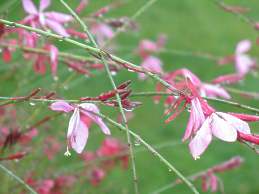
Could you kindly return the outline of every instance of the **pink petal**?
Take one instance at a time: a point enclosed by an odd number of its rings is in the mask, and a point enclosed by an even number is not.
[[[47,49],[50,53],[51,71],[54,76],[56,75],[58,63],[58,48],[53,45],[47,45],[46,47]]]
[[[50,0],[41,0],[40,3],[39,9],[41,12],[47,8],[50,4]]]
[[[236,54],[241,54],[249,51],[251,47],[251,41],[247,40],[244,40],[240,41],[237,45],[236,50]]]
[[[73,20],[73,17],[70,15],[57,12],[46,12],[45,14],[44,12],[45,18],[46,16],[49,20],[53,20],[61,24],[61,23],[65,23],[70,21]]]
[[[250,115],[241,113],[237,113],[229,112],[227,113],[235,117],[244,121],[253,122],[259,121],[259,116],[255,115]]]
[[[40,24],[43,26],[47,25],[46,24],[45,19],[45,17],[43,13],[39,13],[38,15]]]
[[[243,121],[240,119],[236,117],[226,113],[221,112],[217,112],[217,114],[221,116],[224,119],[231,125],[235,128],[235,130],[239,131],[246,134],[251,134],[250,128],[247,122]]]
[[[109,26],[105,24],[94,24],[96,25],[92,25],[91,30],[91,31],[96,37],[97,40],[101,45],[105,40],[106,39],[112,38],[114,34],[112,28]]]
[[[203,124],[189,144],[189,148],[192,155],[194,159],[198,159],[200,156],[206,149],[210,143],[212,139],[212,136],[210,126],[211,119],[212,118],[208,117]]]
[[[202,88],[203,88],[207,97],[221,97],[226,99],[230,99],[231,97],[230,95],[224,88],[217,85],[207,84],[202,84]]]
[[[73,114],[70,119],[67,133],[67,138],[71,138],[69,137],[72,136],[74,132],[75,131],[80,127],[80,125],[79,127],[81,121],[80,120],[80,112],[78,108],[75,108]]]
[[[79,4],[76,9],[76,12],[79,13],[83,10],[85,9],[85,8],[88,4],[89,3],[88,0],[81,0]]]
[[[78,126],[74,129],[72,133],[69,137],[69,141],[71,146],[76,152],[80,154],[83,150],[87,142],[88,136],[88,129],[86,125],[82,122],[80,121]]]
[[[236,70],[238,74],[243,76],[244,75],[249,72],[252,66],[254,65],[254,61],[247,55],[241,54],[243,55],[237,55],[236,58],[236,62],[235,64]]]
[[[210,177],[210,184],[211,192],[216,192],[218,188],[218,182],[217,177],[213,174],[211,174]]]
[[[218,115],[214,113],[210,116],[212,116],[211,128],[213,135],[220,139],[224,141],[231,142],[232,142],[236,141],[237,137],[237,132],[233,126],[230,123],[223,119],[218,116]]]
[[[52,20],[46,19],[45,21],[46,25],[58,34],[65,37],[69,37],[70,35],[68,34],[63,26],[57,22]]]
[[[185,130],[184,137],[183,135],[182,141],[186,141],[189,137],[190,139],[191,134],[193,133],[193,129],[194,123],[193,114],[190,114],[190,115],[187,126]]]
[[[84,103],[80,104],[80,106],[81,107],[87,111],[84,111],[83,109],[82,113],[83,113],[90,117],[95,123],[99,125],[99,126],[103,132],[104,134],[109,135],[111,134],[109,129],[100,117],[94,114],[92,114],[94,113],[99,113],[99,110],[97,106],[91,103]],[[88,110],[89,112],[87,112]],[[94,112],[92,113],[91,112],[92,112]]]
[[[30,14],[37,14],[38,12],[35,6],[31,0],[22,0],[23,7],[26,12]]]
[[[159,74],[163,72],[162,67],[162,62],[157,58],[153,56],[148,56],[150,57],[146,57],[142,63],[141,66],[147,70],[151,71],[155,73],[158,73]],[[139,75],[140,80],[141,79],[145,79],[145,74],[141,73]]]
[[[194,123],[193,130],[195,132],[199,129],[205,120],[205,118],[202,107],[201,106],[200,102],[198,98],[194,98],[191,102],[191,114],[193,114]]]
[[[61,100],[62,101],[58,101],[51,104],[50,107],[51,110],[61,112],[65,112],[67,113],[72,111],[73,109],[74,111],[74,107],[73,107],[66,102]]]
[[[227,75],[223,75],[216,78],[211,82],[215,84],[222,83],[227,83],[229,84],[236,83],[244,78],[241,75],[237,74],[225,74]]]
[[[139,48],[138,48],[140,56],[145,57],[149,55],[150,53],[158,51],[158,47],[156,43],[152,41],[144,39],[144,40],[141,41],[139,45]]]

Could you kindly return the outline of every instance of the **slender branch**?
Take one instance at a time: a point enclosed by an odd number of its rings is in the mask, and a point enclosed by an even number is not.
[[[234,15],[238,16],[240,20],[241,20],[249,24],[253,27],[254,27],[255,22],[253,21],[254,20],[246,16],[241,13],[235,12],[231,11],[233,12],[229,12],[232,13]],[[224,9],[226,5],[222,0],[213,0],[214,3],[221,8],[222,8]]]
[[[46,50],[39,48],[28,47],[26,46],[13,45],[6,43],[1,43],[1,46],[6,47],[18,49],[20,49],[26,52],[36,53],[41,54],[48,55],[49,57],[50,53],[50,52]],[[78,55],[68,53],[64,52],[60,52],[58,53],[59,57],[62,57],[69,59],[76,60],[82,62],[95,62],[97,59],[89,57],[86,57]],[[64,58],[60,58],[62,59]]]
[[[205,99],[212,101],[219,102],[219,103],[231,105],[239,108],[253,112],[257,114],[259,114],[259,109],[257,108],[242,104],[233,101],[215,98],[213,98],[205,97]],[[164,92],[135,92],[130,95],[130,97],[137,97],[156,96],[166,96],[175,95],[170,93]],[[2,100],[6,100],[6,102],[0,103],[0,107],[1,106],[8,104],[11,104],[21,102],[19,99],[15,100],[14,101],[15,97],[8,97],[0,96],[0,101]],[[49,99],[35,98],[31,98],[26,101],[39,102],[48,102],[46,103],[55,102],[60,100],[62,99]],[[77,99],[68,99],[67,102],[76,103],[80,103],[81,101]],[[99,103],[99,101],[95,101],[91,100],[86,102],[95,103]]]
[[[37,192],[27,184],[19,177],[17,176],[11,171],[1,164],[0,163],[0,167],[4,172],[17,181],[22,185],[29,191],[31,192],[29,193],[36,194],[37,194]]]
[[[122,116],[124,124],[125,124],[127,139],[128,144],[130,152],[130,156],[132,165],[133,177],[134,181],[134,185],[135,193],[138,194],[139,194],[138,182],[137,175],[135,160],[133,147],[127,123],[127,119],[125,114],[123,108],[120,96],[117,92],[116,94],[116,97],[119,107],[120,112]],[[63,0],[60,0],[60,1],[68,10],[76,19],[80,24],[82,27],[84,31],[88,36],[95,48],[98,48],[98,45],[94,39],[87,26],[78,16]],[[109,66],[105,59],[103,54],[101,52],[100,54],[100,58],[103,63],[104,63],[105,67],[105,69],[110,80],[112,86],[114,90],[118,90],[117,89],[116,85],[112,77],[111,70],[110,72]]]

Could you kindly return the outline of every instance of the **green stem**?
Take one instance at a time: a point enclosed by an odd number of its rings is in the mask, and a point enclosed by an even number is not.
[[[120,112],[122,116],[126,129],[127,141],[129,146],[130,154],[131,161],[132,165],[133,176],[135,193],[138,194],[139,194],[138,182],[137,175],[135,160],[134,154],[133,147],[127,123],[127,119],[124,111],[123,108],[120,96],[117,92],[116,94],[116,97],[119,107]],[[98,45],[94,39],[94,38],[88,29],[87,25],[83,22],[75,12],[70,8],[68,4],[67,4],[62,0],[59,1],[68,9],[68,10],[80,24],[95,48],[98,48]],[[103,53],[100,53],[100,57],[102,62],[105,66],[105,69],[110,80],[112,86],[114,90],[118,90],[117,89],[116,85],[112,77],[112,75],[110,71],[109,66],[104,57]]]
[[[11,177],[16,180],[21,184],[29,191],[31,192],[29,193],[36,194],[37,194],[37,192],[27,184],[19,177],[17,176],[11,171],[1,164],[0,163],[0,168]]]

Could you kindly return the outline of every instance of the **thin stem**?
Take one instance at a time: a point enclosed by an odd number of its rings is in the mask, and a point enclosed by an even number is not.
[[[134,154],[133,147],[127,123],[127,119],[125,114],[123,108],[121,101],[120,95],[117,93],[116,92],[116,97],[119,107],[120,112],[122,116],[124,124],[125,124],[127,139],[128,144],[130,152],[130,156],[132,165],[133,177],[134,181],[134,185],[135,193],[138,194],[139,194],[138,182],[137,175],[135,160]],[[87,26],[78,16],[63,0],[60,0],[60,1],[68,10],[75,18],[80,24],[82,27],[84,31],[88,36],[95,48],[98,48],[98,45],[94,39]],[[112,86],[114,90],[118,90],[117,89],[116,85],[112,77],[112,75],[110,71],[109,66],[105,59],[103,54],[101,53],[100,52],[100,57],[105,66],[105,69],[110,80]]]
[[[247,23],[253,27],[253,29],[257,30],[254,28],[254,26],[255,22],[253,21],[254,20],[246,16],[241,13],[231,11],[233,12],[230,12],[234,15],[238,16],[239,19]],[[223,2],[225,1],[219,0],[213,0],[214,3],[221,8],[225,9],[223,8],[227,5]]]
[[[22,185],[29,191],[31,192],[29,193],[36,194],[37,194],[37,192],[27,184],[19,177],[17,176],[11,171],[1,164],[0,163],[0,168],[7,174],[11,177],[16,180]]]
[[[13,45],[5,43],[1,43],[1,46],[6,47],[20,49],[26,52],[36,53],[41,54],[48,55],[49,57],[50,53],[50,52],[46,50],[39,48],[27,47],[25,46]],[[95,62],[97,59],[90,57],[86,57],[78,55],[68,53],[64,52],[59,52],[58,54],[60,59],[64,59],[65,58],[75,60],[82,62]]]
[[[212,101],[218,102],[223,104],[227,104],[253,112],[257,114],[259,114],[259,109],[257,108],[242,104],[233,101],[215,98],[203,97],[206,99]],[[166,96],[175,95],[170,93],[164,92],[135,92],[130,95],[130,97],[137,97],[156,96]],[[0,96],[0,100],[6,100],[6,102],[0,103],[0,107],[1,106],[8,104],[11,104],[21,102],[21,100],[15,100],[14,101],[15,97],[8,97]],[[59,101],[61,99],[47,99],[35,98],[31,98],[26,101],[39,102],[49,102],[47,103]],[[82,101],[75,99],[68,99],[67,102],[75,103],[79,103]],[[91,100],[86,102],[95,103],[99,103],[99,101],[95,101]]]

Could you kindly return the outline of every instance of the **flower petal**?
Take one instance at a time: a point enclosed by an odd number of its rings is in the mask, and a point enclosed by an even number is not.
[[[37,14],[38,12],[35,6],[31,0],[23,0],[22,2],[24,10],[28,13],[31,14]]]
[[[201,108],[201,104],[198,98],[194,98],[191,102],[191,114],[193,114],[194,124],[194,126],[193,129],[195,133],[201,126],[205,120],[205,118],[202,107]]]
[[[249,71],[254,64],[254,61],[247,55],[244,54],[236,56],[236,60],[235,67],[238,74],[243,76],[244,75],[249,72]]]
[[[212,136],[210,127],[211,117],[208,117],[203,124],[189,144],[189,148],[192,155],[194,159],[198,159],[200,155],[204,152],[210,143],[212,139]]]
[[[226,99],[230,99],[231,97],[230,95],[224,88],[217,85],[207,84],[202,84],[202,89],[204,89],[205,93],[206,96],[209,97],[221,97]]]
[[[244,40],[240,41],[237,45],[236,50],[236,54],[241,54],[249,51],[251,47],[251,41],[247,40]]]
[[[75,131],[81,126],[79,126],[80,124],[80,113],[79,108],[75,108],[73,114],[70,119],[67,133],[67,138],[69,138],[74,132]]]
[[[52,75],[55,76],[57,71],[58,61],[58,54],[59,52],[57,47],[53,45],[49,44],[45,46],[47,47],[46,48],[50,53],[50,62]]]
[[[159,58],[151,56],[148,57],[147,56],[141,64],[141,66],[147,70],[151,71],[155,73],[159,73],[158,74],[163,72],[162,67],[162,63]],[[142,73],[139,74],[139,79],[143,79],[142,80],[146,78],[146,75]]]
[[[53,20],[59,23],[65,23],[70,21],[73,20],[73,17],[70,15],[57,12],[46,12],[45,14],[44,12],[45,18],[46,16],[49,20]]]
[[[59,23],[55,21],[47,19],[45,19],[45,21],[46,25],[58,34],[65,37],[69,37],[70,36],[66,31],[64,27]]]
[[[73,107],[66,102],[61,100],[62,101],[59,101],[55,102],[50,105],[50,109],[54,111],[65,112],[67,113],[75,109],[73,108],[75,107]]]
[[[70,145],[76,152],[80,154],[83,150],[87,142],[88,136],[88,129],[86,125],[82,122],[80,121],[78,126],[69,137],[69,141]]]
[[[250,128],[247,122],[243,121],[240,119],[236,117],[226,113],[221,112],[217,112],[217,114],[224,118],[227,122],[231,124],[235,129],[236,130],[246,134],[251,134]]]
[[[45,9],[50,5],[50,0],[41,0],[40,2],[39,9],[41,12]]]
[[[193,132],[193,127],[194,123],[193,114],[190,114],[190,115],[187,126],[185,130],[184,137],[183,135],[182,141],[186,141],[189,137],[190,139],[190,137]]]
[[[95,113],[99,113],[99,110],[97,106],[91,103],[84,103],[80,104],[80,106],[81,107],[87,111],[82,110],[82,113],[85,114],[92,119],[95,123],[99,125],[99,126],[103,132],[104,134],[109,135],[111,134],[109,129],[103,121],[99,116],[92,114]],[[86,112],[89,111],[91,112]],[[94,113],[91,113],[92,112]]]
[[[237,137],[237,132],[235,128],[227,121],[219,117],[217,114],[213,113],[212,116],[211,128],[213,135],[220,139],[224,141],[231,142],[232,142],[236,141]]]

